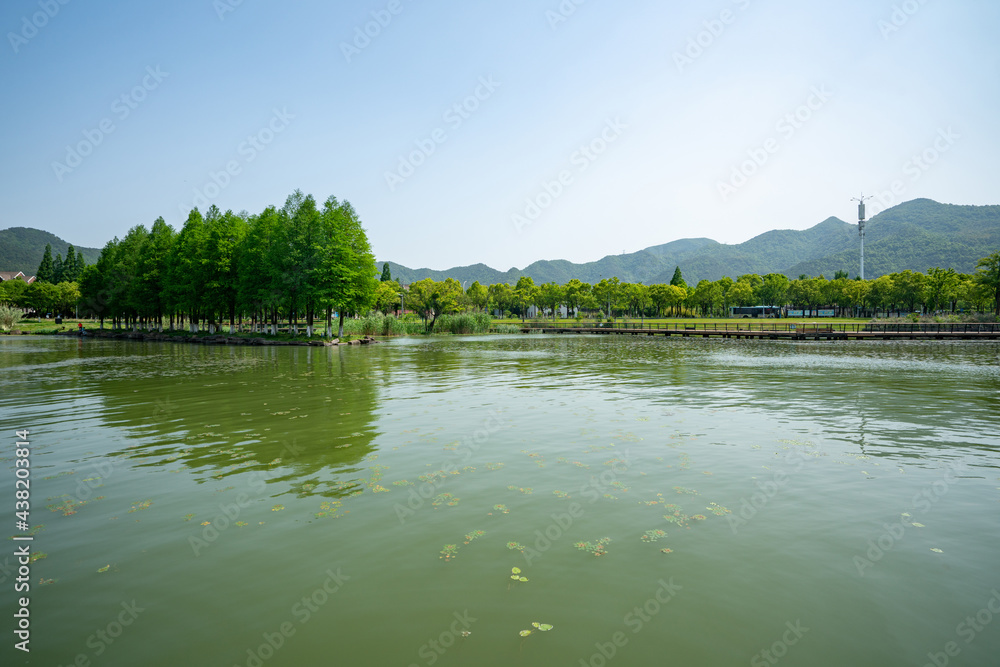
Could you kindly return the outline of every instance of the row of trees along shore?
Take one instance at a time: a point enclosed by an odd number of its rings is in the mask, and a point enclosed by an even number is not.
[[[950,269],[932,268],[925,274],[908,270],[869,280],[850,279],[841,271],[834,278],[751,274],[687,285],[678,267],[669,284],[624,283],[614,276],[592,285],[575,279],[562,285],[552,282],[538,285],[529,277],[521,277],[515,285],[471,283],[466,290],[456,279],[416,281],[403,289],[384,264],[380,281],[368,238],[352,205],[330,197],[319,207],[313,198],[296,190],[279,210],[272,206],[255,215],[209,208],[204,215],[193,209],[179,232],[159,217],[148,230],[140,224],[106,244],[96,264],[84,267],[77,254],[70,266],[81,267],[81,274],[45,272],[46,258],[33,285],[10,281],[0,284],[0,302],[34,310],[73,313],[109,320],[114,328],[178,328],[214,332],[227,322],[230,330],[276,333],[285,322],[294,335],[303,321],[306,335],[312,336],[316,318],[325,318],[327,335],[332,335],[332,313],[339,314],[338,335],[343,337],[344,317],[378,311],[384,314],[412,311],[422,318],[429,332],[439,316],[475,311],[525,319],[532,307],[554,317],[562,306],[577,317],[726,316],[731,306],[787,306],[805,310],[833,308],[841,315],[877,316],[902,311],[992,311],[1000,316],[1000,251],[979,260],[975,274],[962,274]]]
[[[822,308],[835,309],[839,316],[877,316],[902,311],[980,311],[991,309],[1000,316],[1000,251],[980,260],[975,274],[961,274],[952,269],[932,268],[925,274],[908,270],[869,280],[849,279],[846,272],[838,272],[833,278],[801,276],[793,280],[781,274],[751,274],[711,281],[702,279],[694,288],[687,285],[678,266],[669,284],[623,283],[616,277],[604,279],[593,285],[574,279],[562,285],[552,282],[538,285],[529,277],[521,277],[514,286],[504,283],[484,286],[475,281],[466,291],[456,280],[434,281],[426,278],[410,285],[405,305],[425,318],[466,309],[486,310],[525,320],[531,307],[554,316],[562,307],[579,316],[651,318],[669,316],[728,316],[730,306],[766,305],[811,310]],[[397,285],[391,288],[380,288],[377,306],[384,314],[400,308],[399,290]],[[384,285],[388,275],[387,264],[382,277]]]

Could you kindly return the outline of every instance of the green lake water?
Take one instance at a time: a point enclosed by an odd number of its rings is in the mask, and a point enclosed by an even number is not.
[[[993,343],[711,341],[532,335],[400,339],[378,345],[331,348],[224,347],[33,337],[0,337],[1,496],[9,535],[14,535],[15,429],[30,429],[32,552],[40,553],[30,572],[31,654],[13,648],[17,541],[0,551],[4,665],[242,666],[619,665],[1000,665],[1000,345]]]

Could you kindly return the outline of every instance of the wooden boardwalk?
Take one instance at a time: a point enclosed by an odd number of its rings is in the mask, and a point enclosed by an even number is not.
[[[764,324],[716,323],[668,326],[628,323],[615,326],[557,326],[535,325],[521,328],[523,333],[615,335],[685,337],[772,340],[1000,340],[1000,324],[875,324]]]

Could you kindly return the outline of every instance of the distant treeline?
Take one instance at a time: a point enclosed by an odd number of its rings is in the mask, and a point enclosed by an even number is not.
[[[365,315],[374,310],[387,313],[415,312],[432,331],[439,316],[471,311],[525,319],[533,312],[551,315],[564,307],[571,315],[597,317],[726,316],[731,306],[789,306],[805,310],[833,308],[841,315],[867,316],[896,311],[993,311],[1000,316],[1000,251],[979,260],[975,274],[961,274],[952,269],[931,268],[926,274],[907,270],[870,280],[850,279],[844,271],[831,278],[802,276],[793,280],[781,274],[747,274],[687,286],[678,267],[669,284],[624,283],[614,276],[592,285],[578,280],[536,285],[530,277],[521,277],[516,284],[464,285],[451,277],[439,282],[428,278],[404,286],[393,280],[386,263],[379,279],[368,239],[351,204],[330,198],[320,208],[312,197],[296,191],[280,210],[270,206],[259,214],[222,212],[213,206],[203,215],[194,208],[179,233],[159,218],[148,231],[142,224],[106,244],[96,264],[84,268],[77,282],[65,281],[55,285],[40,279],[29,286],[18,280],[0,283],[0,302],[41,311],[60,311],[111,320],[114,326],[187,326],[194,330],[227,322],[233,328],[248,323],[254,330],[275,329],[286,321],[295,329],[301,320],[311,330],[316,318],[325,318],[329,335],[334,311],[339,314],[341,335],[344,316]],[[50,276],[45,258],[38,276]],[[61,266],[78,267],[78,258]],[[77,277],[63,269],[60,278]]]
[[[444,305],[443,314],[470,308],[525,318],[533,307],[539,312],[552,314],[565,307],[569,313],[608,317],[657,317],[677,315],[727,316],[731,307],[762,305],[771,306],[791,306],[806,310],[825,308],[836,309],[840,315],[867,316],[881,312],[926,310],[993,310],[1000,316],[1000,256],[999,252],[979,260],[976,274],[961,274],[951,269],[932,268],[925,274],[907,270],[870,280],[850,279],[845,272],[838,272],[833,278],[801,276],[794,280],[777,273],[764,275],[750,274],[713,281],[703,280],[693,287],[687,286],[678,267],[669,284],[622,283],[617,277],[602,280],[592,285],[575,279],[561,285],[554,282],[536,285],[530,277],[521,277],[514,286],[504,283],[482,286],[476,281],[464,291],[458,282],[450,278],[440,282],[426,279],[411,284],[406,305],[427,317],[427,294],[438,294],[437,302]],[[384,298],[377,301],[384,313],[399,307],[399,297],[392,298],[392,290],[386,290]],[[385,265],[383,281],[389,271]]]

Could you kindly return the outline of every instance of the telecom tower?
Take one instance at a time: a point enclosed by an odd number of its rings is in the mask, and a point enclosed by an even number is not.
[[[858,224],[860,239],[860,279],[864,281],[864,249],[865,227],[866,220],[865,205],[865,201],[873,196],[864,197],[863,192],[860,198],[852,198],[852,201],[858,201]]]

